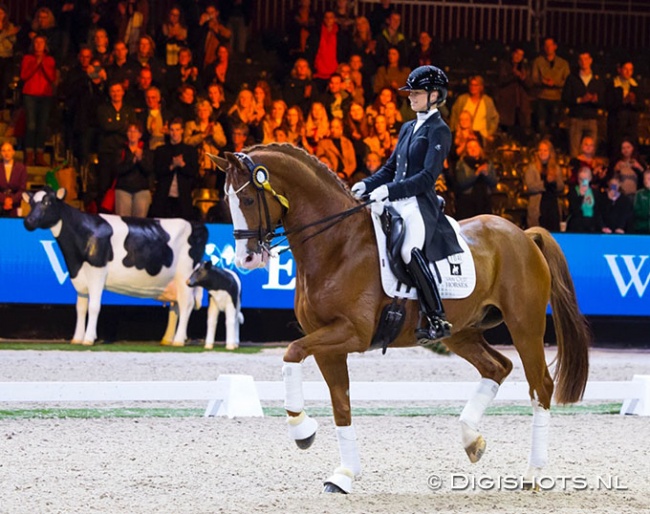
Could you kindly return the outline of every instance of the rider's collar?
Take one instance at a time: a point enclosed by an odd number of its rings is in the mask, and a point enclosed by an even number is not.
[[[417,119],[421,121],[425,121],[435,113],[438,112],[438,108],[434,108],[429,111],[423,112],[416,112],[417,118]]]

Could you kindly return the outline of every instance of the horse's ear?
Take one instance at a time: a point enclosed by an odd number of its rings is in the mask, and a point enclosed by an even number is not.
[[[211,160],[221,171],[226,172],[230,165],[229,161],[218,156],[213,154],[207,153],[206,154]]]
[[[66,194],[67,193],[65,188],[60,188],[56,191],[56,195],[57,199],[62,200],[65,198]]]

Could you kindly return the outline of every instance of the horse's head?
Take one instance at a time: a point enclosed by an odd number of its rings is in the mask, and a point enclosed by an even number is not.
[[[61,213],[66,191],[63,187],[54,192],[49,186],[47,186],[33,194],[23,193],[23,199],[29,204],[31,209],[29,213],[23,221],[25,228],[30,231],[40,228],[48,229],[56,225],[61,219]]]
[[[271,178],[268,170],[263,164],[255,162],[246,154],[225,152],[225,158],[209,155],[218,167],[226,173],[225,191],[234,227],[234,235],[236,242],[236,265],[241,268],[252,269],[265,266],[269,258],[271,241],[275,235],[275,229],[280,225],[283,214],[289,205],[284,197],[277,194],[271,185]]]

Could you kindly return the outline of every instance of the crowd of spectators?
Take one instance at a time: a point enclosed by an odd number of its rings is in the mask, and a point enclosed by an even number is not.
[[[309,0],[300,0],[290,15],[285,39],[291,72],[280,75],[266,71],[250,76],[252,0],[180,1],[169,9],[162,24],[152,23],[149,0],[41,0],[31,18],[11,23],[7,6],[0,4],[0,109],[10,109],[11,125],[7,134],[15,138],[27,166],[46,165],[45,150],[52,110],[60,107],[63,147],[73,156],[76,167],[91,170],[82,188],[85,208],[114,211],[122,215],[195,218],[192,198],[197,189],[218,191],[210,198],[223,198],[223,178],[207,155],[240,150],[252,144],[277,142],[297,145],[326,163],[348,186],[375,172],[393,151],[401,124],[414,116],[400,88],[413,67],[438,63],[441,51],[431,34],[422,31],[413,42],[403,32],[398,2],[380,1],[367,17],[354,15],[350,1],[336,0],[326,12],[315,12]],[[550,37],[543,40],[541,55],[527,55],[523,45],[511,44],[506,57],[495,63],[495,82],[488,87],[484,76],[475,74],[460,82],[442,111],[455,136],[444,179],[436,186],[449,198],[450,213],[460,219],[495,210],[490,198],[500,180],[497,148],[507,143],[530,149],[530,156],[521,172],[521,193],[529,202],[525,223],[558,230],[568,216],[567,229],[596,232],[648,232],[650,187],[646,163],[639,153],[639,118],[646,106],[631,60],[622,58],[609,81],[592,71],[593,57],[586,49],[575,52],[576,63],[558,56],[558,43]],[[210,221],[228,221],[225,209],[216,209]],[[13,96],[10,86],[15,69],[21,79]],[[102,200],[114,189],[115,207]],[[606,134],[598,131],[602,117],[606,117]],[[7,201],[5,213],[15,213],[15,205]],[[0,204],[12,192],[0,190]],[[561,166],[559,152],[572,160]]]

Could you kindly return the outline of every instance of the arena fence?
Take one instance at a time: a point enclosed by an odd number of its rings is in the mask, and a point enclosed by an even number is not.
[[[204,416],[251,417],[263,417],[261,401],[282,401],[284,397],[284,382],[254,381],[252,376],[223,374],[215,381],[84,382],[0,382],[0,402],[26,403],[71,402],[173,401],[188,400],[209,400]],[[350,396],[353,402],[362,401],[402,402],[467,401],[476,389],[476,382],[352,382],[350,386]],[[583,401],[623,401],[620,415],[631,414],[650,417],[650,375],[635,375],[631,381],[598,381],[588,382]],[[527,382],[506,382],[500,387],[496,401],[529,402]],[[324,382],[303,382],[304,397],[306,401],[330,401],[329,390]]]

